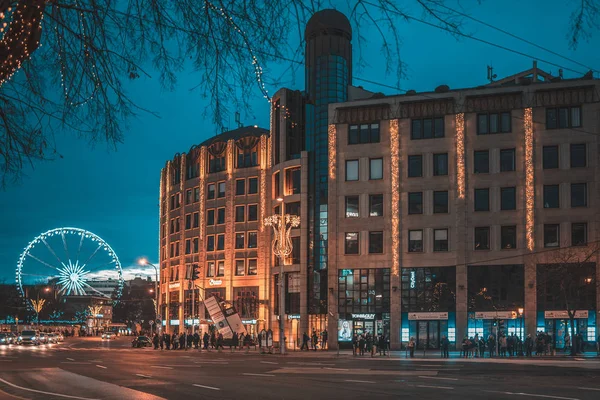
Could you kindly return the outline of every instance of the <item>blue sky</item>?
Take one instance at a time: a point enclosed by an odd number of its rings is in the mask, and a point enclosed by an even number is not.
[[[189,69],[179,74],[179,84],[174,92],[161,91],[155,72],[153,79],[144,77],[127,83],[127,91],[140,105],[160,113],[160,118],[146,115],[130,120],[124,143],[114,152],[101,143],[91,147],[86,141],[68,133],[57,139],[58,149],[65,158],[36,164],[33,170],[28,170],[20,183],[8,187],[0,196],[0,279],[13,280],[17,260],[23,248],[38,234],[52,228],[64,226],[76,226],[93,232],[105,239],[117,253],[124,268],[135,265],[138,256],[147,256],[152,262],[158,259],[158,198],[160,169],[175,153],[187,151],[192,144],[198,143],[215,134],[216,129],[203,113],[208,101],[197,91],[189,91],[198,82],[198,75]],[[407,77],[401,84],[401,88],[427,92],[444,83],[453,88],[476,86],[486,83],[486,66],[491,64],[499,78],[530,68],[534,60],[464,38],[457,39],[445,32],[417,23],[398,19],[396,26],[401,37],[401,59],[407,66]],[[533,1],[462,1],[464,11],[475,17],[596,69],[600,69],[600,32],[595,32],[588,43],[582,42],[576,51],[568,49],[568,17],[572,11],[560,0]],[[393,76],[385,77],[386,61],[380,52],[381,42],[373,28],[362,26],[362,32],[368,44],[361,50],[368,66],[356,69],[357,57],[353,76],[393,85],[397,84]],[[583,68],[471,21],[465,20],[464,31],[478,37],[586,73]],[[257,88],[251,95],[252,115],[241,113],[244,124],[268,127],[269,107]],[[264,66],[266,82],[281,78],[284,86],[300,89],[304,87],[302,66],[294,76],[281,74],[290,64],[283,63]],[[354,80],[354,84],[363,86],[367,89],[392,94],[396,91]],[[556,75],[559,68],[540,61],[538,67]],[[346,0],[338,2],[340,11],[347,12]],[[564,70],[565,77],[575,77],[575,73]],[[279,88],[267,86],[270,94]],[[420,12],[413,8],[412,15],[421,16]]]

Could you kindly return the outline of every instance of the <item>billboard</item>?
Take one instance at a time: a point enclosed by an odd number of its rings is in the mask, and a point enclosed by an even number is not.
[[[205,306],[219,333],[221,333],[225,339],[233,338],[233,334],[231,329],[224,314],[221,309],[221,307],[218,302],[214,296],[211,296],[205,299]]]
[[[239,315],[232,306],[228,306],[224,311],[225,316],[230,328],[233,332],[237,332],[239,334],[246,334],[246,330]]]

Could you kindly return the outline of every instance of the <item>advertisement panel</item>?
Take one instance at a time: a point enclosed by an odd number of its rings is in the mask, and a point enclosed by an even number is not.
[[[219,304],[215,297],[212,296],[205,299],[205,305],[208,312],[219,333],[221,333],[225,339],[233,338],[233,333]]]
[[[342,342],[351,341],[352,339],[352,334],[351,321],[350,321],[343,319],[339,319],[338,322],[338,341]]]
[[[475,319],[516,319],[517,317],[517,312],[515,311],[494,311],[492,312],[475,312]]]
[[[448,320],[448,312],[420,312],[416,313],[408,313],[408,319],[411,320]]]
[[[246,330],[240,317],[233,307],[229,307],[224,310],[224,312],[228,324],[233,332],[237,332],[239,336],[239,334],[246,334]]]
[[[545,318],[548,319],[569,319],[569,316],[568,311],[564,310],[564,311],[560,310],[562,311],[545,311]],[[587,310],[582,310],[580,311],[576,311],[574,315],[575,320],[576,319],[587,319],[589,314]]]

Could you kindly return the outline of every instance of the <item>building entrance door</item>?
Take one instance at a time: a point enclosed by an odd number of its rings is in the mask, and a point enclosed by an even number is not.
[[[440,321],[417,321],[417,349],[423,350],[424,349],[439,349],[440,345]]]

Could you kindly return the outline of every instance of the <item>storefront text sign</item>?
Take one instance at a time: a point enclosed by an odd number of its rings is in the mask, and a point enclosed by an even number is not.
[[[408,319],[411,320],[448,320],[448,313],[446,312],[423,312],[421,313],[408,313]]]
[[[410,289],[415,289],[416,285],[416,272],[414,271],[410,271]]]
[[[209,281],[209,285],[212,286],[217,286],[222,284],[222,280],[220,279],[210,279]]]
[[[518,316],[516,311],[497,311],[495,312],[475,312],[475,319],[514,319]]]
[[[169,288],[170,290],[177,289],[180,287],[180,282],[174,282],[176,283],[171,283],[169,284]]]
[[[564,310],[566,311],[545,311],[545,318],[548,319],[569,319],[569,316],[568,311]],[[584,310],[580,311],[576,311],[574,317],[576,319],[587,319],[588,317],[588,312],[587,310]]]
[[[365,319],[370,320],[375,319],[375,314],[362,313],[358,313],[354,314],[353,312],[352,317],[354,319]]]

